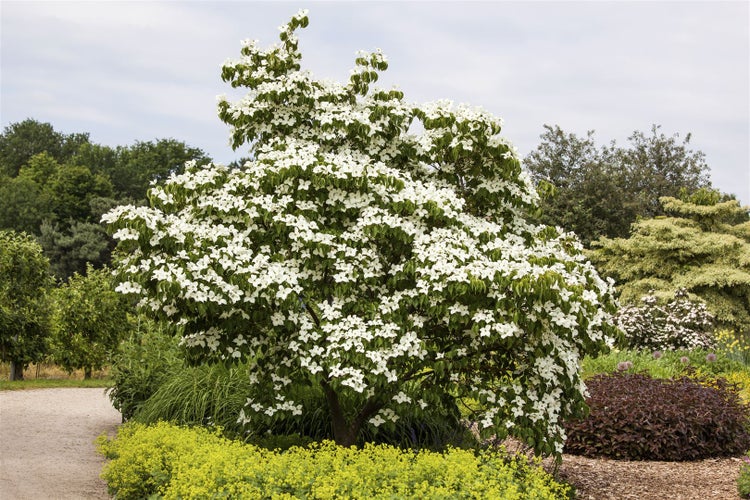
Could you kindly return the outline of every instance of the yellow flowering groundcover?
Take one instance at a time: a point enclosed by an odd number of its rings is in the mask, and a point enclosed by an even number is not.
[[[153,425],[129,424],[122,427],[114,439],[99,438],[100,451],[111,459],[102,472],[111,493],[119,499],[148,497],[152,495],[167,499],[180,498],[442,498],[551,499],[571,497],[570,487],[558,483],[540,467],[522,458],[508,456],[501,451],[480,451],[449,449],[442,453],[426,451],[408,451],[385,445],[367,445],[363,448],[342,447],[328,441],[282,451],[271,451],[237,441],[232,441],[204,428],[185,428],[166,423]]]

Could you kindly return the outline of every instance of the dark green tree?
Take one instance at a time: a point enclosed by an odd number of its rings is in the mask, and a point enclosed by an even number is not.
[[[41,224],[39,240],[50,261],[50,271],[59,281],[65,281],[75,273],[84,274],[88,265],[98,268],[105,266],[111,261],[111,252],[115,244],[101,224],[89,222],[72,221],[69,225],[62,225],[46,221]]]
[[[612,152],[613,159],[628,173],[625,186],[637,215],[646,218],[666,214],[660,201],[660,197],[678,197],[682,191],[692,192],[702,188],[710,187],[709,169],[703,152],[689,149],[691,134],[687,134],[681,141],[678,133],[668,137],[660,131],[661,126],[653,125],[649,136],[636,130],[629,138],[629,146],[625,148],[614,148]]]
[[[584,139],[565,132],[558,126],[545,125],[541,144],[525,158],[525,163],[537,185],[550,184],[552,189],[539,189],[547,193],[540,202],[541,213],[540,222],[575,232],[585,245],[604,235],[612,237],[626,235],[635,216],[622,189],[625,174],[616,163],[609,161],[605,151],[596,147],[593,131],[589,131]]]
[[[91,202],[93,198],[111,198],[113,191],[112,184],[107,176],[100,174],[93,174],[88,167],[64,164],[60,166],[53,176],[45,185],[45,189],[48,193],[55,221],[66,223],[67,221],[88,222],[95,222],[92,217]]]
[[[131,146],[117,148],[117,161],[109,169],[108,173],[114,187],[115,194],[118,199],[129,198],[137,201],[146,199],[146,193],[152,181],[156,181],[166,178],[172,173],[181,173],[187,161],[196,160],[199,164],[210,160],[202,150],[187,145],[183,142],[172,139],[161,139],[156,141],[138,142]]]
[[[81,145],[89,142],[89,133],[63,134],[54,130],[51,124],[37,121],[33,119],[27,119],[21,122],[13,123],[6,127],[0,135],[0,173],[12,177],[17,175],[22,166],[26,165],[33,156],[45,152],[60,162],[64,162],[73,156]]]
[[[540,204],[542,211],[540,222],[575,232],[586,245],[601,237],[627,237],[631,224],[639,218],[648,218],[664,214],[658,198],[665,196],[677,196],[683,191],[692,192],[703,187],[709,187],[708,170],[704,154],[689,149],[690,133],[681,142],[678,135],[669,137],[660,132],[660,126],[653,125],[650,136],[637,131],[630,136],[628,145],[621,147],[613,143],[603,147],[597,147],[592,130],[583,138],[565,132],[558,126],[545,125],[541,144],[525,158],[525,164],[540,188],[549,183],[553,189],[539,189],[548,192]]]
[[[0,231],[0,355],[3,361],[10,363],[10,380],[23,380],[23,370],[29,363],[39,361],[46,352],[46,341],[49,331],[49,312],[48,291],[51,285],[51,279],[48,272],[49,264],[38,243],[30,235],[9,231]]]

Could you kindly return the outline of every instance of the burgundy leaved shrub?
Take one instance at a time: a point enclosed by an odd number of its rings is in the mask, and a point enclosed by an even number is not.
[[[564,449],[566,453],[595,457],[606,457],[618,459],[682,461],[724,456],[738,456],[750,448],[750,407],[740,400],[737,386],[722,379],[711,382],[712,386],[703,385],[694,379],[686,377],[675,379],[654,379],[645,374],[614,373],[595,376],[587,381],[590,396],[586,399],[591,411],[586,418],[565,422],[568,439]]]

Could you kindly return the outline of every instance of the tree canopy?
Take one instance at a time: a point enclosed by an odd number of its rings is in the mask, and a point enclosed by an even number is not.
[[[295,30],[309,23],[303,11],[281,30],[280,43],[264,50],[251,40],[243,43],[240,60],[225,63],[221,76],[234,87],[248,87],[249,93],[240,102],[219,101],[219,117],[231,126],[234,148],[249,144],[253,159],[240,168],[191,165],[150,190],[150,207],[122,206],[105,215],[122,250],[120,291],[140,297],[141,307],[184,327],[183,343],[196,361],[250,359],[254,390],[242,417],[248,419],[274,418],[303,411],[293,389],[316,383],[326,393],[336,442],[352,445],[364,426],[375,428],[397,420],[400,407],[417,405],[427,412],[445,395],[474,398],[482,407],[476,417],[484,433],[514,434],[543,453],[561,453],[564,436],[560,420],[583,410],[583,383],[578,372],[581,355],[601,352],[612,340],[613,287],[596,273],[576,241],[550,228],[528,224],[523,214],[534,209],[538,197],[511,144],[500,136],[501,121],[480,109],[444,102],[409,105],[400,91],[372,87],[388,63],[382,52],[359,53],[347,84],[318,80],[303,70]],[[415,121],[424,129],[419,135],[408,132]]]
[[[659,198],[665,196],[677,197],[682,191],[690,192],[710,186],[704,153],[689,149],[690,133],[681,142],[678,135],[669,137],[660,132],[660,126],[653,125],[650,136],[636,130],[629,138],[629,144],[623,147],[613,143],[600,147],[596,145],[593,131],[589,131],[584,139],[564,131],[558,126],[546,125],[540,145],[525,158],[524,162],[538,186],[541,182],[552,186],[541,200],[541,222],[562,227],[577,234],[586,245],[601,237],[627,237],[632,223],[638,218],[649,218],[664,214]]]
[[[52,283],[48,272],[49,264],[37,242],[30,235],[9,231],[0,231],[0,354],[2,360],[11,364],[10,380],[23,379],[23,369],[31,362],[39,361],[46,352],[46,339],[49,332],[49,315],[48,290]]]
[[[93,269],[90,264],[84,275],[76,273],[67,281],[53,291],[53,323],[51,339],[51,350],[54,361],[69,372],[83,368],[86,378],[90,378],[93,370],[101,369],[109,360],[121,340],[129,331],[128,309],[127,302],[122,295],[115,292],[110,269]]]
[[[0,175],[15,177],[23,166],[34,156],[41,153],[47,153],[59,162],[65,162],[73,156],[78,148],[89,142],[89,133],[83,133],[65,134],[55,131],[51,124],[43,123],[33,119],[27,119],[21,122],[13,123],[6,127],[0,135]]]

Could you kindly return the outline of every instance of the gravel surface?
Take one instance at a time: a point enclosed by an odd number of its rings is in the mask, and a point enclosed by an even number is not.
[[[102,388],[62,388],[10,391],[0,391],[0,496],[3,500],[30,499],[108,499],[106,483],[98,477],[106,459],[96,453],[95,439],[102,433],[113,435],[121,419],[120,413],[114,409]]]

